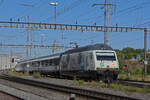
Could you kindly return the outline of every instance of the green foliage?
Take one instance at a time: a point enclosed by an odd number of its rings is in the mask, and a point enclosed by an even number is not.
[[[124,55],[124,59],[131,59],[134,55],[135,57],[135,53],[133,52],[135,52],[134,48],[128,47],[127,48],[123,48],[122,52]]]
[[[145,86],[143,89],[144,91],[142,92],[146,93],[149,93],[150,91],[149,87]]]
[[[122,89],[122,85],[120,84],[116,84],[113,83],[109,86],[114,89],[116,89],[114,90]]]
[[[120,59],[118,59],[119,65],[119,71],[122,72],[122,69],[124,65],[122,60]]]
[[[131,80],[144,81],[142,80],[146,81],[150,81],[150,75],[148,75],[144,78],[142,74],[141,75],[139,74],[131,74],[129,78],[128,78],[127,74],[123,73],[121,73],[118,75],[118,79],[127,79]]]
[[[76,85],[78,83],[77,80],[73,80],[73,84]]]
[[[84,80],[73,80],[73,84],[78,85],[82,85],[84,82]]]
[[[150,64],[150,53],[147,54],[148,58],[148,64]],[[149,50],[149,52],[150,52],[150,51]]]
[[[112,83],[111,85],[110,83],[110,88],[114,89],[115,90],[127,91],[132,92],[140,92],[149,93],[150,92],[150,88],[146,87],[142,88],[131,86],[126,86],[122,84],[120,84]],[[88,82],[87,86],[88,85],[90,85],[99,86],[103,88],[107,88],[108,86],[108,84],[103,82],[99,82],[91,81],[93,82]]]
[[[142,75],[143,73],[143,69],[142,68],[138,68],[138,70],[137,68],[135,74]]]
[[[91,85],[97,85],[97,82],[93,81],[91,82],[87,81],[89,82],[86,84]]]
[[[79,85],[84,83],[84,80],[80,80],[78,81]]]
[[[122,89],[126,91],[135,92],[143,92],[143,89],[141,88],[130,86],[123,86]]]
[[[34,72],[33,75],[34,78],[41,78],[41,76],[39,72]]]
[[[121,84],[112,83],[111,85],[110,83],[110,88],[114,89],[115,90],[127,91],[132,92],[137,92],[150,93],[150,88],[149,87],[145,87],[141,88],[132,86],[128,86]],[[90,82],[85,82],[82,80],[74,80],[72,81],[76,84],[73,85],[85,85],[94,86],[98,86],[102,88],[107,88],[108,86],[108,84],[103,82],[98,82],[94,81]],[[124,77],[124,74],[123,75]]]
[[[126,79],[127,78],[126,74],[122,73],[118,75],[118,79]]]
[[[109,87],[108,86],[108,84],[106,83],[100,82],[98,85],[103,88]]]
[[[10,75],[23,76],[29,76],[29,73],[27,72],[22,73],[24,72],[17,72],[10,69],[9,71],[8,69],[8,74]]]
[[[147,74],[149,74],[150,76],[150,64],[148,64],[147,67]]]
[[[136,49],[129,47],[125,47],[127,48],[124,48],[121,50],[116,49],[115,51],[116,51],[118,58],[119,59],[129,59],[127,60],[134,58],[132,57],[137,58],[137,55],[140,55],[141,57],[141,61],[143,59],[143,55],[144,51],[143,49]]]
[[[8,74],[13,75],[14,73],[10,68],[7,72]]]
[[[121,84],[114,84],[114,83],[110,85],[110,87],[116,90],[120,90],[134,92],[140,92],[149,93],[150,92],[150,88],[147,87],[141,88],[136,87],[132,86],[125,86]]]

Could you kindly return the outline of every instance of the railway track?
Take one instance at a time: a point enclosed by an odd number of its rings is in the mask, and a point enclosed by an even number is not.
[[[17,96],[7,93],[3,91],[0,91],[0,100],[25,100]]]
[[[65,93],[74,94],[88,98],[91,98],[97,100],[143,100],[141,99],[135,98],[124,96],[114,95],[101,92],[91,90],[79,88],[70,86],[59,85],[55,84],[48,83],[36,81],[34,80],[26,79],[14,76],[5,75],[1,75],[0,78],[7,80],[16,82],[18,83],[30,85],[42,88],[51,89],[58,91],[65,92]]]
[[[129,85],[138,87],[142,88],[145,87],[149,87],[150,89],[150,82],[146,81],[142,81],[128,80],[124,80],[120,79],[116,82],[124,85]]]

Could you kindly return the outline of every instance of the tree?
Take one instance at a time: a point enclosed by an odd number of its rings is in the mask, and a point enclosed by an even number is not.
[[[135,49],[130,47],[126,47],[128,48],[123,48],[122,52],[124,56],[124,59],[132,59],[133,56],[137,56],[135,53]]]

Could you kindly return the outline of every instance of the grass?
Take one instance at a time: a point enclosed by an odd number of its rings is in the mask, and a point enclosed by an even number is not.
[[[106,83],[101,82],[97,84],[99,85],[98,86],[102,87],[103,88],[107,88],[108,86],[108,84]]]
[[[82,85],[84,82],[84,80],[73,80],[73,84],[78,85]]]
[[[125,86],[121,84],[111,84],[110,87],[116,90],[119,90],[133,92],[137,92],[150,93],[150,88],[146,87],[142,88],[131,86]]]
[[[18,72],[10,70],[8,70],[8,74],[10,75],[23,76],[29,76],[29,73],[27,72],[23,72],[25,73],[21,72]]]
[[[150,75],[147,75],[144,79],[143,75],[133,74],[132,73],[129,77],[127,74],[119,74],[118,79],[124,79],[133,80],[142,81],[142,80],[146,81],[150,81]]]
[[[29,72],[23,72],[25,73],[21,72],[18,72],[10,70],[8,70],[8,74],[10,75],[23,76],[30,76]],[[36,72],[32,74],[33,78],[41,78],[42,77],[39,72]]]
[[[110,85],[110,89],[111,88],[115,90],[127,91],[132,92],[137,92],[150,93],[150,88],[147,87],[141,88],[136,87],[132,86],[125,86],[121,84],[116,84],[114,83]],[[83,85],[94,86],[98,86],[103,88],[107,88],[108,86],[108,84],[106,83],[93,81],[89,82],[85,82],[84,80],[73,80],[73,84],[78,85]],[[126,79],[135,80],[139,80],[139,81],[143,79],[142,75],[132,75],[129,77],[125,74],[121,74],[117,77],[120,79]],[[8,74],[12,75],[23,76],[29,76],[29,73],[27,72],[23,73],[19,73],[11,70],[8,70]],[[41,78],[41,77],[40,73],[36,72],[32,74],[33,78]],[[150,75],[148,76],[143,80],[147,81],[150,81]]]
[[[38,72],[34,72],[32,76],[34,77],[32,78],[41,78],[41,74]]]
[[[110,88],[116,90],[124,91],[135,92],[150,93],[150,88],[148,87],[141,88],[133,86],[127,86],[120,84],[112,83],[111,85],[110,83]],[[93,81],[89,82],[85,82],[82,80],[73,80],[73,83],[76,85],[82,85],[86,86],[84,85],[89,86],[97,86],[103,88],[107,88],[108,86],[108,84],[106,83]]]

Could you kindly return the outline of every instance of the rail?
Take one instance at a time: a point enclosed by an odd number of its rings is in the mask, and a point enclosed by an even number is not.
[[[104,100],[143,100],[141,99],[130,97],[117,95],[109,94],[105,93],[91,90],[87,89],[77,88],[78,87],[67,86],[54,84],[42,82],[29,79],[20,78],[20,77],[5,75],[4,75],[0,76],[0,78],[2,78],[10,81],[14,81],[20,83],[34,86],[42,88],[51,89],[58,91],[65,92],[70,94],[74,94],[82,96],[89,98]]]
[[[149,87],[150,89],[150,82],[148,81],[140,81],[132,80],[128,80],[118,79],[117,83],[121,83],[121,84],[134,86],[142,88],[145,87]]]

